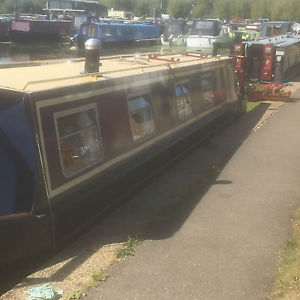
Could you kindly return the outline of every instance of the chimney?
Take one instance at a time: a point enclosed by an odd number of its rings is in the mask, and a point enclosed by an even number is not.
[[[85,42],[85,48],[86,56],[84,73],[95,73],[99,72],[100,58],[101,41],[100,40],[95,38],[91,38]]]

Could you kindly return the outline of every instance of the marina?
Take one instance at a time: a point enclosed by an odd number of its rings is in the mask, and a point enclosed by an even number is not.
[[[173,3],[169,1],[144,5],[135,0],[121,4],[88,0],[37,0],[29,5],[27,0],[11,5],[10,0],[2,0],[0,4],[0,231],[3,242],[0,248],[0,275],[20,265],[20,276],[12,274],[0,284],[0,294],[8,291],[3,299],[15,299],[13,285],[19,282],[16,299],[23,299],[20,293],[29,292],[27,288],[34,283],[54,284],[57,291],[63,279],[67,293],[62,299],[75,299],[85,296],[84,282],[79,290],[75,290],[77,277],[71,279],[68,268],[75,269],[107,243],[113,243],[105,269],[118,258],[116,244],[128,245],[124,238],[135,247],[143,239],[162,243],[172,241],[186,224],[194,224],[182,238],[187,268],[173,258],[180,257],[178,243],[161,253],[152,252],[146,264],[139,262],[145,271],[150,259],[155,269],[146,273],[151,275],[145,282],[140,272],[135,279],[143,289],[123,290],[117,272],[113,272],[119,291],[109,284],[89,296],[96,300],[101,293],[107,298],[122,299],[122,294],[139,298],[158,298],[162,288],[166,288],[166,299],[175,288],[168,281],[170,277],[163,263],[155,263],[160,256],[164,262],[172,256],[172,264],[180,277],[184,278],[176,296],[186,300],[202,293],[195,284],[200,279],[212,283],[205,260],[212,266],[215,260],[223,266],[222,260],[236,264],[222,254],[227,253],[236,258],[245,255],[251,261],[265,253],[256,247],[254,256],[250,247],[240,253],[239,239],[247,241],[249,233],[264,231],[248,229],[256,226],[247,216],[254,220],[268,203],[275,206],[267,209],[278,217],[281,187],[273,173],[276,168],[276,155],[284,156],[283,149],[276,141],[289,137],[297,126],[296,115],[291,108],[298,110],[299,84],[291,81],[300,76],[300,26],[294,14],[274,17],[279,2],[273,1],[274,9],[264,15],[254,6],[248,9],[245,2],[239,9],[229,3],[226,9],[215,0],[210,7],[197,3]],[[130,202],[131,196],[148,187],[157,179],[168,182],[168,170],[188,159],[187,170],[182,166],[167,186],[143,196],[131,206],[123,232],[120,214],[106,227],[102,227],[111,213]],[[20,282],[26,263],[31,273],[41,261],[45,261],[65,249],[65,254],[55,262],[48,261],[53,274],[37,273],[37,281]],[[68,247],[90,228],[100,223],[93,235],[99,235],[101,241],[71,252]],[[93,285],[108,278],[102,269],[95,272],[98,262],[90,261],[83,272],[92,272]],[[259,138],[266,122],[273,125],[277,132],[266,129],[273,138]],[[281,108],[284,121],[272,122]],[[256,150],[246,142],[257,137]],[[164,277],[160,282],[151,279],[156,272]],[[281,193],[289,193],[289,183],[285,182]],[[276,195],[268,187],[271,182],[276,183]],[[217,240],[210,240],[208,233],[212,228]],[[272,166],[264,165],[266,157],[272,157]],[[286,164],[277,159],[284,175]],[[270,181],[258,174],[272,174]],[[287,149],[286,155],[295,158],[295,153]],[[225,166],[237,162],[232,171]],[[221,297],[219,292],[212,292],[216,300]],[[212,217],[214,208],[220,222]],[[194,212],[199,213],[197,220],[193,219]],[[247,187],[248,182],[253,183],[253,189]],[[269,195],[273,196],[275,202],[269,201]],[[239,266],[253,268],[239,262]],[[195,175],[185,178],[190,171]],[[237,210],[244,222],[240,222]],[[248,154],[245,144],[252,152]],[[292,117],[288,118],[288,108]],[[195,285],[190,289],[189,282]],[[252,207],[255,217],[251,216]]]

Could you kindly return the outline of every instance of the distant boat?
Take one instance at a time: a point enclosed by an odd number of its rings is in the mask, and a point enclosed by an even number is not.
[[[293,31],[292,27],[293,23],[294,22],[286,21],[272,21],[268,22],[263,22],[261,25],[259,32],[260,38],[272,38],[272,37],[284,35],[288,33]]]
[[[0,17],[0,42],[4,42],[9,41],[9,32],[11,25],[11,19],[10,19],[6,17]]]
[[[185,20],[175,20],[165,25],[164,31],[161,35],[161,44],[164,45],[186,45],[187,40],[188,26]]]
[[[159,24],[147,23],[98,23],[94,23],[86,23],[81,25],[78,33],[74,37],[79,47],[83,47],[86,40],[93,38],[99,39],[103,45],[108,44],[133,43],[137,42],[158,43],[160,42],[159,35]]]
[[[195,48],[200,51],[207,52],[212,52],[214,43],[215,43],[218,37],[220,37],[222,27],[221,23],[217,20],[210,19],[206,20],[197,20],[193,22],[191,28],[190,33],[187,39],[187,47]]]
[[[58,41],[70,35],[72,28],[72,21],[43,20],[33,20],[16,20],[12,21],[11,28],[9,34],[10,40],[13,42],[45,42]]]

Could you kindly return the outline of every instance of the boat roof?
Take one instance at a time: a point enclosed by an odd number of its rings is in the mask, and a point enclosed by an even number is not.
[[[86,23],[82,25],[94,24],[102,26],[152,26],[158,26],[158,24],[150,23],[152,22],[136,23],[119,23],[103,22],[94,22],[90,23]]]
[[[300,43],[300,34],[298,34],[292,35],[288,34],[286,35],[278,36],[270,38],[265,38],[257,41],[249,42],[247,43],[252,44],[257,44],[266,45],[271,44],[277,47],[282,47],[297,43]]]
[[[294,22],[288,21],[267,21],[269,22],[265,22],[262,24],[271,25],[276,24],[274,25],[281,24],[291,24]]]
[[[155,58],[148,56],[154,54],[145,54],[141,55],[131,55],[104,57],[100,58],[101,64],[99,73],[84,74],[85,58],[66,60],[40,61],[36,61],[25,63],[17,63],[0,65],[0,88],[15,90],[29,93],[32,92],[58,88],[63,87],[78,85],[91,82],[100,81],[153,72],[179,68],[180,67],[191,66],[208,63],[213,61],[229,59],[226,57],[204,57],[200,55],[184,54],[160,55]]]

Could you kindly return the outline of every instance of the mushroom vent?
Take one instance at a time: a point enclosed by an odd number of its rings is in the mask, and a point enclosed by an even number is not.
[[[97,39],[93,38],[86,41],[85,44],[86,59],[85,62],[85,68],[84,72],[87,73],[95,73],[99,72],[100,59],[101,41]]]

